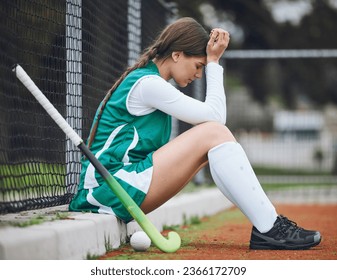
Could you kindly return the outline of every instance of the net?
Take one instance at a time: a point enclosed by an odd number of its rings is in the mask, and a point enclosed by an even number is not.
[[[80,153],[28,92],[16,79],[10,70],[13,64],[18,63],[23,67],[40,89],[84,140],[89,133],[92,120],[98,105],[115,80],[131,61],[130,57],[137,57],[144,44],[153,39],[160,28],[166,24],[166,15],[170,11],[159,1],[121,0],[114,1],[48,0],[5,0],[0,2],[1,28],[0,47],[0,73],[1,77],[0,94],[0,214],[67,204],[75,193],[80,171]]]

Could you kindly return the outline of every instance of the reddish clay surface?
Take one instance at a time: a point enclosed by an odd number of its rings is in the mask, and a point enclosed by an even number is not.
[[[299,226],[309,229],[319,230],[323,237],[322,242],[317,246],[309,250],[299,250],[295,251],[287,250],[249,250],[249,242],[251,229],[251,225],[247,219],[235,208],[230,209],[214,217],[203,219],[201,224],[181,227],[176,230],[180,235],[182,239],[182,246],[177,252],[170,254],[163,253],[153,246],[146,252],[136,253],[128,243],[120,249],[113,251],[102,257],[102,259],[173,259],[181,260],[183,259],[194,260],[198,259],[207,260],[211,259],[226,260],[315,260],[337,260],[337,205],[276,205],[278,213],[282,214],[297,222]]]

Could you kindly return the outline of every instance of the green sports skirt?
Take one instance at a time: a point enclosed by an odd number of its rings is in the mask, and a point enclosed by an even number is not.
[[[98,180],[102,183],[97,187],[88,189],[83,188],[81,184],[79,186],[79,190],[73,198],[69,205],[69,211],[80,211],[115,215],[120,219],[126,223],[130,222],[133,218],[110,188],[107,183],[102,180]],[[145,198],[151,184],[153,169],[153,161],[152,159],[153,153],[151,153],[142,161],[135,163],[126,165],[117,171],[115,170],[109,170],[110,172],[116,180],[124,189],[136,203],[139,207],[141,205]]]

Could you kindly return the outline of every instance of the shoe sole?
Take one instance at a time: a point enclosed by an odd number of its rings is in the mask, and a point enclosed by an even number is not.
[[[276,240],[271,241],[259,242],[255,242],[251,241],[250,243],[250,247],[249,248],[253,250],[304,250],[309,249],[318,245],[321,241],[321,237],[320,236],[319,240],[304,244],[288,244],[280,242],[274,241]]]

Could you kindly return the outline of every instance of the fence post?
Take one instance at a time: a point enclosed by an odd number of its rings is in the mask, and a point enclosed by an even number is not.
[[[128,65],[131,66],[136,62],[140,54],[141,50],[141,1],[139,0],[128,0]]]
[[[66,3],[66,120],[75,131],[81,136],[82,132],[82,0],[67,0]],[[76,187],[79,181],[81,153],[79,149],[74,146],[68,137],[66,140],[66,184],[68,192],[72,193],[76,192]]]

